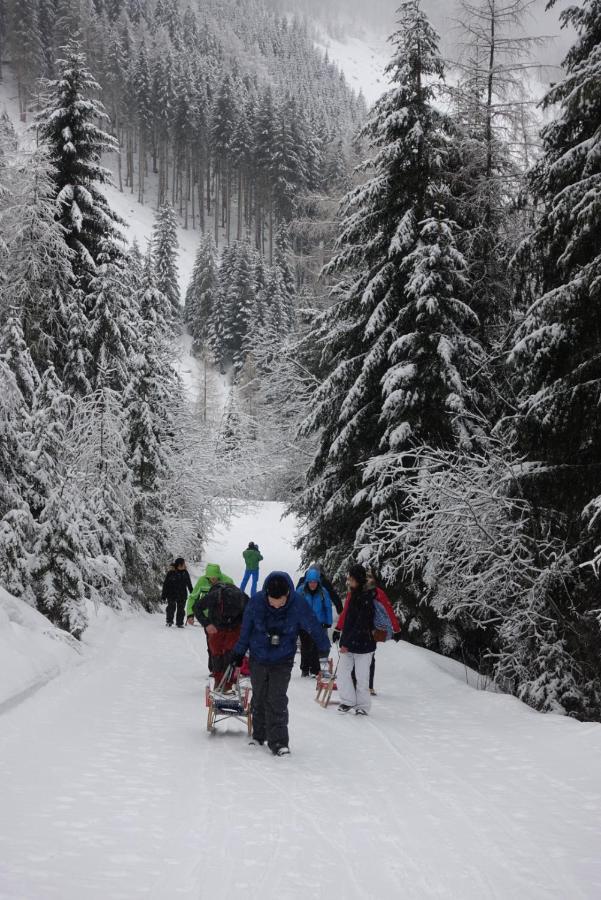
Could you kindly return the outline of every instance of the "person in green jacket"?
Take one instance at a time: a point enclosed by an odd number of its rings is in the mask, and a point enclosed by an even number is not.
[[[205,597],[213,586],[217,584],[234,584],[233,579],[221,571],[220,565],[212,563],[207,563],[204,574],[200,576],[188,598],[186,607],[187,625],[194,625],[195,621],[194,606],[197,600]],[[209,667],[209,672],[212,673],[213,669],[211,657],[212,657],[210,646],[210,635],[216,631],[214,625],[209,625],[204,629],[207,642],[207,648]]]
[[[249,542],[248,548],[242,553],[245,563],[245,573],[240,588],[244,592],[249,579],[251,579],[251,598],[256,595],[259,575],[259,563],[264,559],[259,550],[258,545],[253,542]]]
[[[187,624],[191,625],[194,624],[194,606],[197,599],[204,597],[215,584],[234,584],[233,579],[221,571],[219,564],[207,563],[204,574],[200,576],[188,597],[186,606]]]

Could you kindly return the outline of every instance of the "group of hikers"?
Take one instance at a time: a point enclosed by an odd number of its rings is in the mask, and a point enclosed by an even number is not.
[[[287,692],[299,640],[301,676],[329,676],[330,630],[334,623],[333,607],[338,615],[331,642],[338,643],[340,653],[336,672],[340,713],[368,714],[374,693],[375,653],[377,643],[390,638],[400,640],[400,625],[388,597],[361,563],[350,566],[347,575],[347,592],[344,603],[318,564],[311,565],[296,586],[287,572],[273,571],[264,580],[262,590],[258,591],[259,565],[263,558],[256,543],[250,542],[243,554],[246,569],[240,587],[214,563],[209,563],[193,587],[184,559],[179,557],[172,564],[163,584],[162,598],[166,603],[166,625],[182,627],[200,622],[206,635],[210,672],[222,692],[230,690],[239,672],[250,675],[252,690],[252,744],[267,745],[274,755],[282,756],[289,753],[288,712]],[[243,592],[250,580],[251,586],[250,598]]]

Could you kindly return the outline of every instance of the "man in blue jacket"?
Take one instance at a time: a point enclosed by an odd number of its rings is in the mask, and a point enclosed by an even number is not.
[[[327,667],[330,644],[327,634],[306,602],[295,590],[290,576],[283,572],[273,572],[265,579],[263,589],[246,605],[239,639],[232,652],[232,663],[240,665],[246,651],[250,649],[250,664],[252,688],[253,743],[267,744],[274,755],[283,756],[289,754],[288,713],[287,690],[291,675],[299,632],[303,630],[309,633],[317,645],[324,671]]]

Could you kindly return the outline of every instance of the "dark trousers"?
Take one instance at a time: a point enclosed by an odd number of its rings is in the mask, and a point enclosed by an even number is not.
[[[300,635],[301,657],[300,666],[303,674],[309,673],[315,675],[319,674],[320,670],[320,661],[319,652],[314,640],[307,632],[301,630]]]
[[[176,624],[183,627],[186,602],[185,598],[180,599],[170,598],[167,600],[166,613],[166,619],[167,623],[172,624],[174,620],[174,615],[176,612]]]
[[[374,652],[370,666],[369,675],[369,688],[370,690],[374,688],[375,662],[375,652]],[[352,677],[353,683],[356,687],[356,681],[354,668],[352,672]]]
[[[266,741],[272,751],[289,744],[288,725],[288,703],[287,690],[291,675],[293,660],[271,665],[267,665],[254,660],[251,654],[250,663],[252,694],[253,736],[256,741]]]

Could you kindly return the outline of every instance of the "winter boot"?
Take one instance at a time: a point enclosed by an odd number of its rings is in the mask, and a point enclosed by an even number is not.
[[[286,746],[281,746],[272,749],[273,755],[281,757],[281,756],[285,756],[290,754],[290,749]]]
[[[368,714],[366,710],[358,706],[355,710],[355,715],[360,716],[367,716]]]
[[[352,708],[353,707],[343,704],[339,704],[338,707],[338,712],[343,713],[348,713]]]

